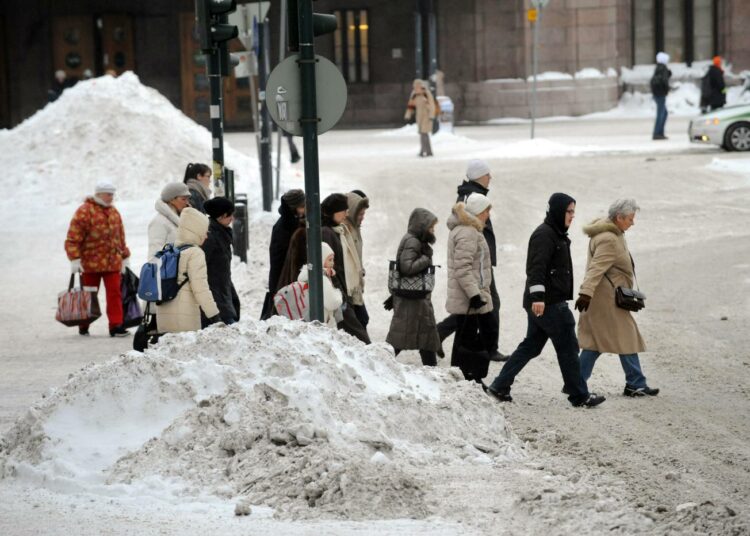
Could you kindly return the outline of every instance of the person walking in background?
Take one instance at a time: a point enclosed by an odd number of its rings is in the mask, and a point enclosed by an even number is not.
[[[231,278],[231,270],[233,235],[232,225],[235,206],[230,200],[224,197],[216,197],[207,201],[204,205],[209,221],[208,236],[202,246],[205,256],[208,280],[208,284],[222,320],[227,326],[240,320],[240,301]]]
[[[580,371],[585,382],[590,378],[596,361],[602,352],[618,354],[626,379],[624,396],[656,396],[660,390],[648,387],[637,353],[645,351],[645,344],[631,312],[616,305],[615,292],[616,287],[633,288],[635,277],[634,265],[624,234],[634,223],[635,213],[640,209],[634,199],[619,199],[609,207],[607,218],[596,219],[582,229],[590,238],[585,276],[575,306],[580,312],[578,331],[579,344],[582,349],[580,356]]]
[[[670,78],[672,73],[667,66],[670,58],[668,54],[664,52],[660,52],[656,54],[656,65],[654,73],[650,81],[650,85],[652,93],[657,109],[654,129],[653,132],[653,140],[666,140],[667,138],[664,133],[668,114],[666,106],[666,100],[670,87]]]
[[[56,70],[53,77],[52,87],[48,91],[48,102],[54,102],[60,97],[64,90],[74,85],[68,78],[66,72],[63,70]]]
[[[430,293],[424,297],[415,299],[392,295],[387,301],[386,308],[393,308],[393,316],[386,340],[394,348],[396,355],[403,350],[418,350],[424,366],[437,366],[436,353],[442,353],[440,340],[438,336],[434,311]],[[435,227],[438,221],[436,216],[426,209],[416,207],[410,215],[407,232],[402,238],[397,251],[396,259],[401,276],[409,276],[419,274],[432,265],[433,250],[431,244],[435,243]]]
[[[332,249],[326,242],[321,242],[321,249],[323,268],[323,302],[324,316],[323,323],[332,328],[337,330],[337,326],[341,319],[341,313],[340,309],[343,303],[343,297],[341,291],[333,286],[332,279],[335,275],[335,255]],[[308,284],[309,278],[308,268],[305,264],[300,270],[298,281]]]
[[[371,342],[365,327],[360,323],[354,311],[348,294],[343,255],[342,236],[346,231],[342,225],[348,213],[348,200],[346,195],[339,193],[334,193],[325,198],[321,204],[321,231],[322,241],[328,244],[334,252],[335,272],[332,276],[332,281],[335,288],[340,289],[345,300],[342,309],[343,319],[339,327],[367,344]]]
[[[211,197],[210,182],[212,172],[210,167],[204,164],[198,163],[189,163],[186,168],[183,182],[188,186],[191,195],[190,206],[205,214],[204,203]]]
[[[703,113],[713,110],[721,108],[726,104],[726,89],[723,71],[721,66],[722,60],[720,56],[715,56],[710,67],[702,79],[701,90],[701,108]]]
[[[487,197],[489,193],[489,185],[492,178],[491,171],[486,161],[476,159],[468,162],[466,170],[466,179],[457,187],[457,202],[465,202],[470,194],[477,193]],[[488,217],[482,232],[489,248],[492,270],[491,284],[490,288],[492,301],[492,313],[498,328],[497,333],[499,337],[500,307],[501,303],[494,276],[494,268],[497,264],[496,239],[491,219]],[[456,315],[450,315],[442,321],[437,326],[441,342],[457,330],[458,324]],[[498,352],[499,359],[505,361],[508,357]],[[498,348],[498,340],[493,344]]]
[[[300,189],[291,189],[282,196],[278,210],[279,218],[273,226],[269,247],[269,263],[268,292],[265,299],[261,319],[267,319],[274,314],[273,303],[273,297],[282,285],[278,284],[287,256],[292,235],[305,224],[305,192]],[[293,271],[288,274],[287,279],[295,278],[299,273],[299,267],[295,267]],[[285,284],[289,284],[292,280],[288,280]]]
[[[109,324],[110,337],[124,337],[130,333],[122,326],[123,314],[121,290],[121,274],[130,264],[130,252],[126,244],[124,228],[120,214],[113,204],[116,187],[107,181],[101,181],[96,184],[94,195],[86,198],[85,202],[77,209],[69,225],[65,242],[65,251],[71,263],[71,273],[81,272],[81,286],[98,288],[103,280],[106,293],[106,312]],[[89,335],[89,324],[80,324],[79,335]]]
[[[283,136],[287,139],[290,153],[290,162],[293,164],[299,161],[301,157],[296,146],[294,142],[293,135],[287,132],[282,129]]]
[[[221,321],[218,308],[209,287],[205,253],[200,247],[207,238],[209,220],[206,215],[191,207],[187,207],[181,212],[175,247],[188,246],[180,252],[177,281],[181,286],[174,300],[156,305],[157,330],[160,334],[200,330],[202,326],[201,321],[201,310],[207,319],[208,325]]]
[[[173,244],[176,238],[179,221],[179,216],[183,209],[189,206],[190,194],[188,187],[183,183],[173,182],[167,184],[162,190],[159,198],[155,203],[156,214],[149,224],[148,229],[148,258],[151,258],[167,244]]]
[[[554,193],[549,200],[545,220],[532,234],[529,240],[526,267],[527,276],[523,300],[523,306],[527,314],[527,331],[525,339],[518,346],[488,389],[488,393],[500,401],[507,402],[512,401],[510,391],[515,378],[530,361],[541,353],[548,340],[553,343],[564,382],[564,390],[573,406],[595,406],[603,402],[606,398],[589,392],[580,370],[578,356],[578,342],[575,331],[575,319],[566,302],[573,298],[573,270],[570,252],[570,239],[566,235],[575,215],[576,200],[564,193]]]
[[[366,212],[369,207],[369,200],[366,196],[356,192],[351,192],[347,194],[348,206],[348,212],[343,224],[345,231],[341,236],[344,253],[344,263],[347,288],[348,295],[355,313],[362,326],[366,328],[369,322],[369,317],[364,300],[364,278],[365,274],[363,258],[363,251],[361,231],[361,227]]]
[[[432,131],[433,121],[435,114],[435,100],[425,81],[417,79],[413,81],[413,89],[410,95],[405,116],[405,120],[410,121],[413,117],[416,122],[417,128],[420,138],[420,151],[418,156],[422,157],[427,156],[433,156],[430,141],[430,135]]]
[[[451,365],[459,367],[467,380],[479,381],[487,375],[488,361],[498,361],[497,342],[497,326],[492,310],[491,287],[491,267],[489,246],[482,232],[490,213],[491,204],[488,198],[478,193],[471,193],[464,202],[457,202],[447,223],[450,232],[448,242],[447,262],[448,266],[448,286],[446,310],[456,316],[458,327],[452,350]]]

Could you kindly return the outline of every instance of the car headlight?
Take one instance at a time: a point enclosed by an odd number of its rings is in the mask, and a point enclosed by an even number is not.
[[[705,125],[708,126],[714,125],[716,126],[720,124],[720,119],[716,118],[712,118],[714,119],[706,119],[705,121]]]

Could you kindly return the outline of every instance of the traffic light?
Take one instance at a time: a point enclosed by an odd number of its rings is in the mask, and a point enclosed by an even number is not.
[[[299,25],[298,2],[303,0],[288,0],[287,5],[287,17],[288,51],[295,52],[299,51]],[[318,36],[334,32],[337,28],[337,20],[335,15],[327,14],[313,13],[313,35]]]
[[[228,24],[228,14],[236,10],[236,0],[195,0],[196,25],[198,29],[201,50],[205,53],[209,53],[218,46],[238,36],[238,30],[237,26]]]

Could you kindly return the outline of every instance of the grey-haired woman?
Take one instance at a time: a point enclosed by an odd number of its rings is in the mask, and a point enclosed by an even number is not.
[[[617,306],[615,302],[615,289],[619,286],[633,288],[635,279],[634,264],[625,239],[624,233],[634,225],[636,213],[640,208],[634,199],[619,199],[610,206],[607,217],[594,220],[582,229],[590,238],[586,271],[575,306],[581,313],[578,325],[578,340],[582,350],[579,358],[582,378],[587,381],[592,373],[595,362],[602,353],[618,353],[626,378],[624,396],[656,396],[660,390],[648,386],[640,364],[638,353],[645,351],[646,347],[634,318],[630,312]]]

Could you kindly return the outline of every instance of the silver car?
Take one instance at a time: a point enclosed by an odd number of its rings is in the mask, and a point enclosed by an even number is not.
[[[703,143],[717,145],[728,151],[750,151],[750,104],[745,104],[721,108],[701,115],[690,122],[688,132],[690,142]]]

